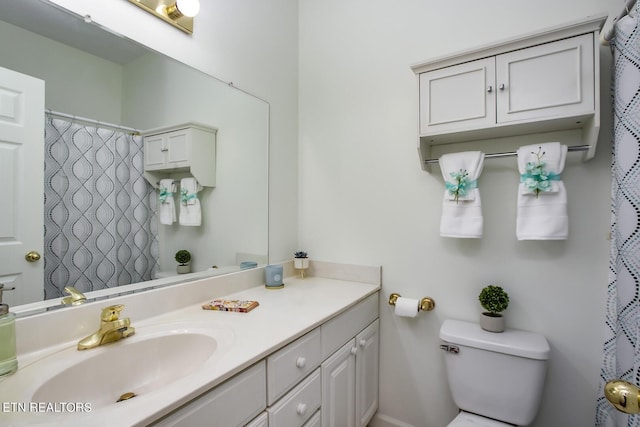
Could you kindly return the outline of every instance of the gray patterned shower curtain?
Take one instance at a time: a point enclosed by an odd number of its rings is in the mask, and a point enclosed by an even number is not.
[[[60,119],[47,115],[45,126],[45,179],[44,286],[46,299],[60,297],[68,284],[83,292],[104,289],[151,279],[158,266],[158,251],[155,191],[142,176],[144,160],[142,138],[118,130],[90,127]]]
[[[612,91],[614,112],[614,129],[612,153],[612,239],[609,264],[610,268],[606,320],[606,333],[602,366],[600,375],[601,383],[598,396],[595,426],[600,427],[640,427],[640,415],[627,415],[617,411],[603,396],[604,386],[608,380],[622,379],[640,386],[640,32],[638,6],[637,1],[633,10],[616,24],[612,44],[614,63]]]

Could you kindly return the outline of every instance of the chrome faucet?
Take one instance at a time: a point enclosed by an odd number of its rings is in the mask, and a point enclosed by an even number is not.
[[[102,309],[101,318],[100,329],[94,333],[84,338],[78,342],[77,349],[82,350],[93,348],[99,346],[125,338],[135,333],[135,328],[130,326],[130,318],[119,319],[120,312],[124,309],[124,305],[114,305]]]
[[[70,296],[68,296],[63,298],[61,302],[64,305],[78,305],[86,302],[86,298],[84,294],[75,288],[71,286],[64,287],[64,292]]]

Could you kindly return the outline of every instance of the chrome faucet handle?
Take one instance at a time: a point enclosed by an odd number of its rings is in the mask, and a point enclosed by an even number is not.
[[[75,288],[71,286],[64,287],[64,293],[71,295],[63,298],[61,302],[64,305],[78,305],[86,302],[86,298],[84,294]]]
[[[101,318],[102,322],[110,322],[114,321],[119,320],[120,312],[124,309],[124,305],[120,304],[118,305],[114,305],[106,307],[102,309]]]

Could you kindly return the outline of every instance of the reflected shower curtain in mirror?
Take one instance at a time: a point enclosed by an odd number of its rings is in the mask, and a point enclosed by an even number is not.
[[[143,177],[143,139],[118,130],[91,127],[48,116],[45,125],[45,195],[44,286],[46,299],[62,296],[64,286],[71,285],[84,292],[118,286],[152,279],[158,265],[158,248],[156,215],[157,204],[154,190]]]
[[[634,10],[616,24],[615,35],[612,45],[614,60],[612,91],[614,115],[614,125],[612,155],[612,237],[609,266],[609,278],[607,308],[605,323],[606,327],[603,360],[600,376],[595,426],[602,427],[640,426],[640,415],[627,415],[617,411],[606,399],[603,394],[604,386],[608,381],[619,378],[640,386],[640,148],[640,35],[638,6],[636,2]]]

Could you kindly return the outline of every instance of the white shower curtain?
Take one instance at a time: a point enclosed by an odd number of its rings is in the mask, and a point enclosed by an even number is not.
[[[158,264],[158,251],[155,192],[143,177],[143,149],[142,138],[121,131],[87,126],[47,116],[45,126],[45,257],[45,299],[59,297],[64,287],[70,285],[84,292],[118,286],[152,279]]]
[[[614,129],[612,153],[612,241],[610,254],[608,295],[606,319],[606,334],[595,422],[596,427],[640,427],[640,415],[627,415],[617,411],[603,396],[603,388],[608,380],[622,379],[640,386],[640,35],[638,3],[633,10],[616,24],[612,46],[614,57],[614,64],[612,89],[614,112]]]

